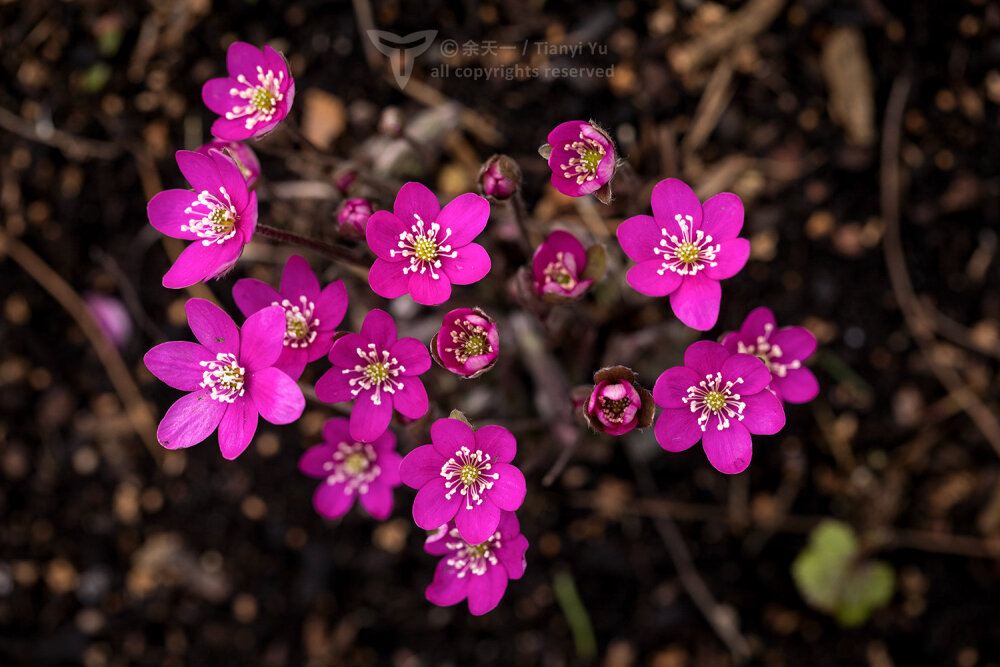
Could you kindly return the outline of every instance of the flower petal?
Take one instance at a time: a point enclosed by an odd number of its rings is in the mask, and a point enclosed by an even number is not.
[[[199,239],[197,234],[189,230],[182,230],[192,218],[191,214],[185,213],[185,209],[195,202],[197,196],[191,190],[171,189],[157,193],[149,202],[147,206],[147,213],[150,224],[156,229],[169,237],[187,240]]]
[[[282,371],[272,367],[268,367],[249,373],[247,377],[248,392],[257,410],[266,421],[279,425],[291,423],[300,417],[304,409],[305,403],[303,394],[297,383]]]
[[[717,243],[736,238],[741,230],[744,222],[744,209],[741,199],[735,194],[724,192],[707,199],[702,206],[703,220],[701,228],[704,233],[712,237],[713,242]]]
[[[788,370],[786,377],[774,378],[772,386],[776,389],[781,399],[790,403],[804,403],[813,400],[819,392],[819,384],[814,374],[807,368]]]
[[[722,382],[734,382],[733,391],[743,396],[755,394],[763,390],[771,382],[771,375],[762,361],[755,356],[748,354],[734,354],[724,361],[721,370]]]
[[[172,341],[155,346],[146,353],[143,359],[145,365],[151,373],[170,387],[184,391],[196,391],[200,387],[205,369],[201,364],[202,361],[213,361],[217,357],[200,344],[184,341]]]
[[[338,450],[337,446],[333,444],[321,443],[321,444],[313,446],[306,450],[300,458],[298,464],[298,469],[301,473],[314,478],[324,478],[328,476],[329,472],[324,468],[324,464],[331,462],[334,455]]]
[[[280,288],[282,295],[294,304],[299,304],[298,297],[303,295],[307,297],[309,301],[315,302],[318,298],[320,293],[320,286],[319,281],[305,258],[293,254],[287,261],[282,274]]]
[[[659,225],[665,228],[673,235],[678,235],[679,229],[676,220],[677,215],[684,217],[691,216],[694,230],[700,229],[703,215],[701,202],[690,186],[678,179],[669,178],[661,181],[654,187],[651,198],[651,206],[654,217]]]
[[[361,504],[372,517],[379,520],[387,519],[391,515],[393,507],[393,495],[392,490],[389,486],[377,480],[370,484],[366,493],[359,493]]]
[[[424,221],[425,225],[429,227],[432,222],[437,220],[440,210],[440,205],[434,193],[421,183],[413,182],[408,182],[401,187],[395,199],[393,211],[403,224],[407,226],[414,224],[417,216]]]
[[[342,369],[354,369],[359,363],[361,359],[358,350],[364,352],[368,350],[368,340],[362,335],[353,333],[349,333],[337,339],[332,346],[329,355],[329,360],[337,367],[338,373]]]
[[[414,489],[419,489],[432,480],[441,477],[441,469],[445,459],[434,446],[429,444],[417,447],[405,456],[399,466],[399,474],[401,482]]]
[[[392,399],[392,405],[399,413],[411,419],[418,419],[424,416],[430,407],[425,387],[418,377],[412,376],[402,376],[397,379],[403,386],[397,389]]]
[[[249,201],[249,195],[246,180],[235,160],[230,156],[218,150],[210,149],[208,154],[215,166],[220,178],[220,190],[225,187],[225,193],[230,196],[230,201],[238,212],[244,211]]]
[[[481,575],[473,575],[467,586],[467,593],[469,612],[473,615],[478,616],[489,612],[498,605],[504,594],[507,586],[508,578],[504,568],[495,566],[487,566],[486,572]]]
[[[298,380],[301,376],[309,360],[311,346],[308,348],[295,348],[288,346],[282,348],[280,355],[272,366],[284,373],[294,380]],[[319,354],[317,358],[324,355]]]
[[[207,390],[200,390],[186,395],[177,400],[166,412],[157,429],[157,441],[167,449],[176,449],[190,447],[203,441],[215,430],[222,418],[229,404],[211,399]]]
[[[201,241],[195,241],[187,246],[164,276],[162,282],[163,286],[169,289],[182,289],[216,276],[224,272],[234,264],[242,250],[243,243],[235,237],[221,244],[215,243],[205,246]]]
[[[646,260],[630,268],[625,276],[629,285],[638,292],[650,296],[659,297],[666,296],[676,291],[684,278],[672,270],[667,269],[660,273],[664,262],[658,260]]]
[[[773,312],[769,309],[765,307],[758,307],[750,312],[745,319],[740,329],[740,333],[742,340],[745,344],[755,344],[758,337],[763,336],[767,336],[775,330],[776,326],[776,321]]]
[[[280,304],[282,297],[273,287],[259,280],[248,278],[237,280],[233,288],[233,297],[236,304],[244,316],[248,317],[258,311],[275,304]]]
[[[464,577],[458,577],[457,570],[447,564],[448,558],[442,558],[437,564],[432,582],[427,588],[425,592],[426,599],[433,604],[440,606],[450,606],[458,603],[466,599],[468,585],[470,580],[468,576]]]
[[[375,293],[383,298],[392,299],[400,297],[409,292],[410,278],[409,274],[404,273],[403,269],[409,265],[402,262],[389,262],[377,257],[369,271],[368,279],[370,286]]]
[[[514,537],[508,537],[496,551],[496,556],[506,571],[509,579],[519,579],[524,573],[526,566],[525,553],[529,547],[528,540],[516,530]],[[501,519],[501,531],[503,527],[503,519]]]
[[[471,545],[480,544],[490,538],[496,531],[500,519],[501,509],[487,497],[482,498],[482,502],[477,504],[467,497],[456,493],[453,497],[462,499],[455,516],[455,524],[462,539]],[[472,502],[471,508],[465,503]]]
[[[462,420],[450,418],[443,418],[435,421],[430,428],[430,434],[434,447],[443,457],[448,458],[454,456],[455,452],[465,445],[471,450],[475,447],[476,441],[472,428]]]
[[[389,349],[397,339],[397,328],[394,320],[386,311],[379,309],[373,309],[366,316],[361,329],[361,335],[369,342],[375,343],[379,349]]]
[[[242,100],[239,98],[230,94],[233,87],[233,80],[227,77],[220,77],[207,80],[202,88],[202,98],[205,105],[213,112],[223,116],[238,104],[242,104]]]
[[[217,167],[210,157],[193,151],[179,150],[174,154],[179,169],[195,191],[194,201],[200,191],[206,191],[219,196],[219,188],[223,183]]]
[[[241,141],[253,136],[259,127],[257,126],[247,129],[245,120],[240,118],[230,120],[221,115],[215,119],[210,129],[212,135],[220,139],[232,141]]]
[[[702,438],[702,432],[697,422],[697,417],[688,407],[683,408],[665,408],[658,418],[654,430],[655,437],[661,448],[667,451],[678,452],[686,450]]]
[[[352,492],[347,492],[347,487],[342,483],[331,484],[325,481],[317,487],[313,497],[313,505],[317,512],[326,518],[333,519],[341,517],[349,511],[354,502],[356,494]]]
[[[384,451],[378,453],[378,463],[381,469],[381,472],[378,478],[379,482],[391,488],[401,485],[400,472],[400,468],[402,457],[394,451]],[[377,443],[374,449],[379,450]],[[391,435],[391,431],[385,432]]]
[[[317,398],[322,401],[328,403],[337,403],[355,400],[355,396],[353,392],[354,387],[350,386],[348,375],[343,373],[341,368],[335,366],[324,373],[317,382],[315,388]]]
[[[526,484],[524,476],[519,469],[508,463],[498,463],[493,465],[490,472],[500,475],[494,482],[493,486],[485,491],[485,495],[502,510],[515,511],[520,508],[524,500],[526,492]]]
[[[408,337],[400,339],[390,347],[390,353],[404,368],[403,374],[409,376],[419,375],[427,371],[431,365],[431,359],[428,349],[417,338]]]
[[[441,268],[451,283],[458,285],[467,285],[476,283],[488,274],[492,267],[490,256],[480,244],[471,243],[455,249],[456,257],[446,257],[441,260],[442,266]]]
[[[654,401],[658,407],[677,409],[683,408],[689,410],[689,408],[682,400],[687,394],[687,388],[698,385],[702,378],[693,370],[684,366],[668,368],[657,378],[653,390]]]
[[[729,427],[719,430],[711,423],[703,435],[703,446],[709,462],[719,471],[726,474],[736,474],[744,471],[749,465],[752,455],[752,439],[746,427],[740,422],[732,421]]]
[[[437,305],[445,302],[451,297],[451,282],[443,271],[437,272],[438,279],[433,278],[429,270],[423,273],[415,272],[410,274],[408,286],[408,290],[414,301],[423,305]]]
[[[616,236],[622,249],[629,258],[637,262],[656,259],[657,255],[652,249],[658,247],[660,240],[663,238],[660,227],[650,215],[638,215],[625,220],[617,227]]]
[[[785,414],[780,400],[767,389],[756,394],[741,397],[741,401],[746,404],[743,412],[744,418],[740,423],[751,433],[761,435],[772,435],[778,433],[785,424]]]
[[[510,463],[516,454],[517,446],[515,436],[507,429],[498,425],[486,425],[475,431],[474,435],[476,448],[489,455],[494,462],[503,463]]]
[[[728,279],[741,271],[748,260],[751,248],[749,240],[742,238],[737,238],[719,243],[720,248],[716,255],[716,266],[706,266],[704,272],[707,277],[716,280]]]
[[[806,328],[797,326],[784,328],[774,333],[770,338],[771,344],[780,348],[782,355],[779,360],[786,363],[791,361],[804,360],[811,356],[816,349],[817,343],[815,336]]]
[[[286,326],[286,320],[284,310],[281,306],[269,306],[250,316],[240,329],[240,364],[249,371],[254,371],[272,366],[277,360],[283,349]]]
[[[490,206],[488,201],[483,197],[473,193],[467,193],[457,197],[447,204],[438,214],[436,220],[442,229],[439,233],[439,239],[450,230],[451,234],[447,238],[447,242],[454,248],[459,248],[470,243],[484,230],[490,216]]]
[[[240,346],[240,333],[232,319],[220,307],[209,301],[198,298],[193,298],[186,301],[185,308],[189,326],[198,341],[213,354],[224,353],[238,353]]]
[[[718,318],[721,296],[721,287],[718,281],[705,276],[703,271],[697,274],[685,276],[677,290],[670,294],[670,303],[674,313],[682,323],[696,330],[707,331],[715,325]]]
[[[356,400],[350,416],[350,435],[358,442],[371,442],[381,435],[388,427],[392,416],[392,404],[383,393],[381,403],[376,403],[372,400],[373,392],[361,392]]]
[[[327,420],[324,424],[322,431],[322,436],[325,443],[336,444],[350,440],[349,429],[349,419],[345,417],[335,417]]]
[[[684,359],[684,365],[692,370],[702,379],[708,375],[713,375],[721,370],[723,364],[731,355],[722,345],[713,341],[697,341],[689,346],[685,352]]]
[[[314,314],[320,321],[316,328],[317,331],[326,332],[332,332],[340,325],[347,311],[349,300],[346,288],[342,280],[337,280],[324,287],[315,301],[316,306]]]
[[[457,492],[446,498],[445,480],[439,476],[421,487],[414,500],[412,510],[413,518],[418,527],[428,530],[432,530],[451,520],[459,509],[463,497]]]
[[[399,253],[400,236],[409,228],[396,215],[389,211],[381,210],[375,212],[369,217],[366,227],[365,235],[368,246],[377,257],[386,261],[404,263],[408,264],[409,260],[403,260]]]
[[[258,420],[258,413],[252,402],[243,398],[230,404],[218,426],[218,437],[222,456],[228,460],[233,460],[245,451],[256,431]]]

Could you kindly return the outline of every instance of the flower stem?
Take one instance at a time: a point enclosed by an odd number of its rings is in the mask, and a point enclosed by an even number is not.
[[[530,233],[528,226],[528,213],[520,192],[516,192],[509,200],[513,216],[519,228],[524,246],[529,257],[531,256],[536,245],[534,235]]]
[[[366,260],[343,248],[332,244],[260,223],[256,227],[256,231],[265,237],[281,242],[294,244],[314,250],[333,260],[355,266],[368,268],[368,264]]]

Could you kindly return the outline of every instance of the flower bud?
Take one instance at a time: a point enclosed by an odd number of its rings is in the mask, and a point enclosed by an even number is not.
[[[353,184],[357,181],[358,175],[357,170],[351,166],[345,166],[333,174],[333,185],[339,190],[342,195],[346,196]]]
[[[591,429],[611,435],[622,435],[635,429],[648,427],[652,422],[655,406],[652,396],[649,391],[639,385],[634,372],[622,365],[599,370],[594,376],[595,385],[584,408],[584,413]]]
[[[130,339],[134,329],[132,320],[123,303],[118,299],[112,296],[96,293],[88,293],[84,299],[85,305],[105,336],[118,348],[124,348]]]
[[[355,238],[364,238],[366,231],[367,221],[374,211],[370,201],[360,198],[353,198],[344,201],[337,213],[338,232],[344,236]]]
[[[444,315],[442,327],[432,340],[430,347],[432,356],[437,363],[451,372],[466,378],[474,378],[489,370],[496,362],[499,351],[499,335],[495,322],[480,309],[457,308]]]
[[[522,182],[522,173],[517,163],[507,155],[495,154],[488,159],[482,166],[478,179],[481,191],[487,197],[495,201],[504,201],[518,191]]]

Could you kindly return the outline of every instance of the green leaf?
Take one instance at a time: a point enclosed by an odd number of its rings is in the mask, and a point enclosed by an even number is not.
[[[890,565],[882,561],[869,561],[853,569],[847,581],[834,615],[843,626],[854,626],[863,624],[873,610],[886,605],[892,598],[895,588],[895,573]]]
[[[459,420],[465,423],[471,427],[471,423],[464,414],[464,413],[454,408],[449,415],[449,418]]]

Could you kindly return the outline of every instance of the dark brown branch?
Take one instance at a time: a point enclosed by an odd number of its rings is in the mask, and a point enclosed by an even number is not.
[[[311,249],[335,261],[358,267],[369,268],[369,262],[344,248],[316,239],[273,227],[265,224],[257,223],[256,230],[260,235],[280,242],[298,245],[302,247]]]

